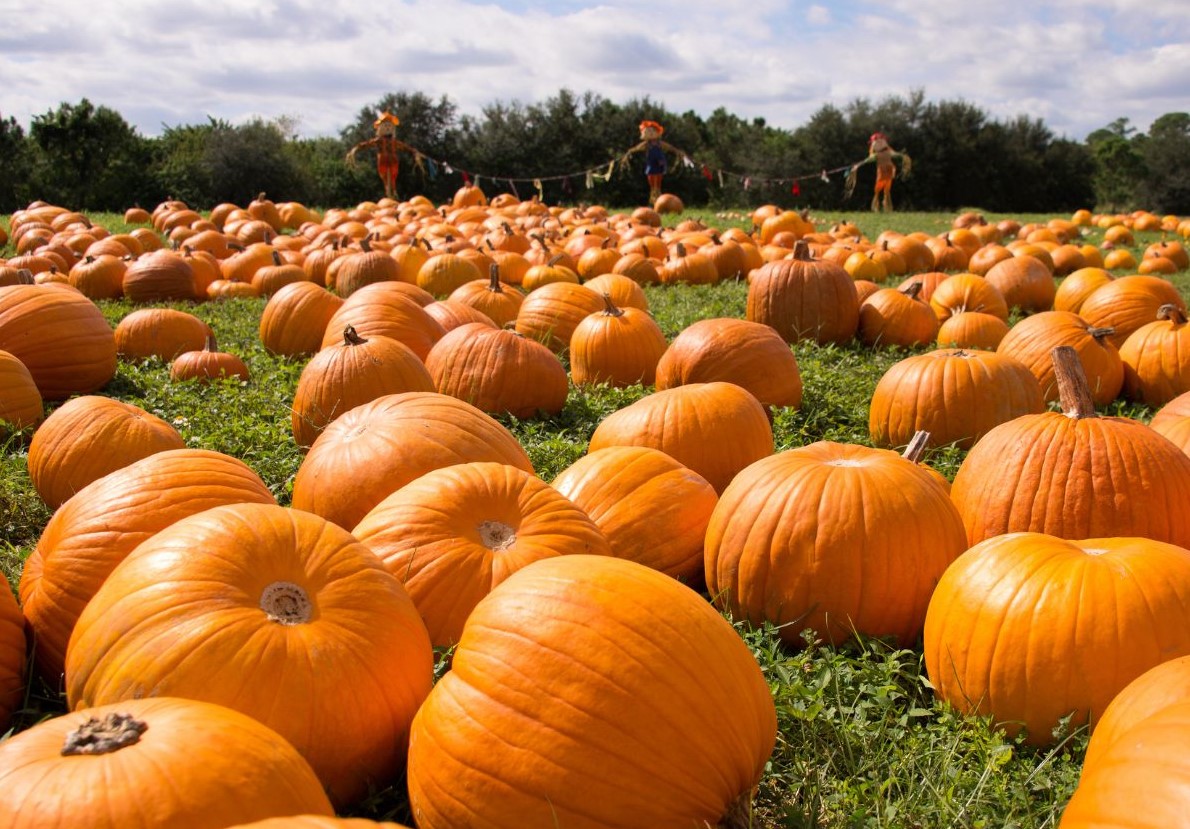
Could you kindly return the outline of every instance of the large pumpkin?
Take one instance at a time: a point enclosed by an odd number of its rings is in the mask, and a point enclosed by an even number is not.
[[[1063,411],[1022,416],[992,429],[969,452],[955,476],[952,494],[967,528],[970,544],[1008,532],[1034,531],[1069,539],[1121,536],[1140,536],[1190,547],[1190,456],[1137,420],[1097,416],[1074,348],[1060,347],[1054,350],[1059,361],[1058,379]]]
[[[1186,452],[1190,447],[1190,392],[1185,392],[1172,400],[1159,409],[1154,415],[1150,423],[1151,428],[1166,437]]]
[[[741,387],[727,382],[691,384],[653,393],[605,417],[592,434],[588,449],[590,453],[611,446],[645,446],[661,450],[711,483],[717,492],[721,492],[738,472],[749,464],[773,452],[773,433],[764,409],[752,394]]]
[[[1147,718],[1170,706],[1190,700],[1190,654],[1165,661],[1147,670],[1123,688],[1100,714],[1087,748],[1083,769],[1084,776],[1110,746]]]
[[[992,352],[957,349],[940,349],[904,359],[890,367],[877,384],[870,403],[869,428],[873,445],[888,448],[905,446],[919,430],[929,431],[933,446],[953,444],[967,450],[994,427],[1022,415],[1042,412],[1045,408],[1039,383],[1028,368],[1014,358]]]
[[[291,428],[297,446],[308,448],[329,423],[351,409],[384,395],[412,391],[434,391],[434,384],[425,365],[412,350],[402,343],[384,336],[362,337],[349,325],[344,331],[342,343],[325,347],[311,358],[303,369],[299,378],[291,411]]]
[[[182,518],[216,506],[245,502],[275,504],[272,494],[258,475],[239,459],[210,450],[181,448],[158,452],[93,482],[59,508],[48,522],[22,571],[19,596],[34,635],[35,655],[39,671],[53,687],[57,687],[64,667],[67,643],[78,616],[112,570],[141,542]]]
[[[856,334],[859,318],[859,301],[852,278],[841,266],[811,258],[808,246],[799,239],[790,258],[769,262],[750,274],[746,314],[748,320],[772,326],[790,344],[807,338],[821,344],[846,342]]]
[[[1160,662],[1190,653],[1190,550],[1149,539],[1120,537],[1066,541],[1043,533],[1008,533],[980,542],[955,561],[938,582],[925,620],[924,649],[927,672],[938,695],[962,711],[991,716],[1013,733],[1026,727],[1030,744],[1049,744],[1060,720],[1070,715],[1073,727],[1096,720],[1126,684]]]
[[[0,587],[0,731],[7,729],[10,716],[15,712],[23,701],[25,689],[26,648],[25,619],[12,593],[3,583]]]
[[[331,318],[344,301],[314,282],[296,282],[281,288],[268,301],[262,313],[259,329],[260,338],[265,348],[272,354],[289,357],[315,353],[321,346],[324,334]]]
[[[538,561],[512,575],[481,601],[467,622],[448,673],[438,683],[416,716],[411,740],[408,779],[413,816],[420,829],[447,829],[480,825],[494,829],[557,826],[573,829],[717,826],[724,817],[748,815],[750,798],[774,746],[776,723],[772,699],[755,661],[732,627],[701,596],[651,568],[617,558],[575,555]]]
[[[81,614],[67,649],[67,703],[74,709],[151,696],[177,696],[221,704],[248,714],[287,738],[310,763],[337,806],[353,802],[401,768],[410,719],[430,689],[433,656],[425,628],[405,590],[374,554],[347,532],[314,515],[266,504],[238,504],[214,508],[178,521],[138,546],[111,573]]]
[[[346,326],[352,326],[361,337],[385,336],[403,343],[424,360],[432,347],[446,332],[443,326],[432,317],[414,300],[395,291],[377,300],[367,287],[358,290],[337,309],[325,327],[321,348],[341,343]],[[383,287],[404,285],[408,283],[387,282],[375,284]]]
[[[1077,314],[1064,311],[1048,311],[1021,320],[1008,331],[997,347],[998,353],[1018,359],[1037,377],[1047,402],[1058,400],[1058,388],[1052,353],[1057,346],[1071,346],[1075,351],[1084,371],[1095,405],[1105,406],[1119,395],[1124,379],[1124,368],[1118,351],[1112,340],[1114,329],[1093,327]]]
[[[1119,349],[1131,333],[1156,319],[1161,305],[1172,304],[1184,314],[1188,312],[1186,303],[1172,283],[1158,276],[1144,275],[1128,275],[1113,280],[1095,290],[1080,306],[1079,315],[1093,327],[1114,329],[1108,338]]]
[[[128,266],[123,277],[123,291],[126,298],[134,303],[140,303],[170,300],[193,300],[198,298],[197,286],[193,267],[182,255],[172,250],[162,249],[142,255]]]
[[[891,636],[907,647],[919,635],[931,591],[942,572],[966,547],[962,523],[943,486],[927,471],[892,451],[830,442],[821,442],[771,455],[745,469],[722,494],[712,514],[705,541],[705,574],[709,594],[737,618],[780,625],[782,638],[796,645],[807,627],[828,641],[841,642],[857,632],[867,636]]]
[[[99,390],[114,377],[117,365],[114,332],[98,308],[75,290],[61,286],[20,284],[0,288],[0,350],[7,351],[24,363],[44,399],[53,401],[62,400],[77,394],[88,394]]]
[[[1162,406],[1190,389],[1190,326],[1185,312],[1170,303],[1158,309],[1158,318],[1133,332],[1119,349],[1124,368],[1124,393],[1130,398],[1152,406]]]
[[[789,346],[771,326],[733,318],[714,318],[696,321],[682,330],[669,345],[656,366],[656,387],[659,391],[687,384],[721,381],[731,382],[746,388],[766,407],[780,406],[799,407],[802,396],[802,382],[796,358]]]
[[[541,558],[574,553],[606,555],[611,553],[606,537],[581,508],[526,470],[500,463],[483,462],[458,464],[428,472],[385,498],[354,528],[353,534],[383,560],[387,569],[403,582],[425,623],[434,646],[448,646],[457,642],[470,611],[490,590],[520,568]]]
[[[315,441],[299,468],[294,482],[293,507],[318,514],[346,528],[352,528],[388,494],[435,468],[473,461],[503,462],[533,473],[533,467],[524,449],[504,426],[472,405],[446,395],[429,391],[387,395],[350,410],[330,424]]]
[[[308,813],[332,816],[333,809],[309,764],[275,731],[239,712],[208,703],[174,698],[125,700],[112,705],[85,709],[46,720],[0,744],[0,786],[6,794],[0,801],[0,824],[10,829],[41,829],[52,826],[98,829],[214,829],[273,816]]]
[[[169,363],[181,353],[203,349],[208,336],[213,333],[209,324],[194,315],[184,311],[166,308],[143,308],[134,311],[122,318],[116,327],[114,336],[118,355],[124,360],[136,362],[154,357]]]
[[[585,455],[558,475],[551,485],[584,510],[608,539],[612,555],[645,564],[693,586],[701,586],[703,579],[703,541],[712,510],[719,499],[714,489],[705,479],[660,450],[638,446],[604,448]]]
[[[517,333],[542,343],[556,353],[562,353],[568,349],[571,337],[578,324],[589,315],[597,312],[605,306],[602,298],[592,290],[584,286],[567,282],[555,282],[536,289],[523,301],[518,311],[515,326]]]
[[[132,404],[101,396],[88,395],[72,399],[55,410],[35,433],[29,447],[28,472],[34,486],[47,505],[55,509],[85,486],[111,472],[157,452],[185,447],[185,441],[172,425],[160,418]]]

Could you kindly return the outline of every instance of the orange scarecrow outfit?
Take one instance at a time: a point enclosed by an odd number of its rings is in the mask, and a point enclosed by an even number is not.
[[[401,123],[396,116],[384,111],[374,122],[376,133],[375,137],[358,143],[348,151],[346,159],[350,164],[355,165],[355,157],[359,150],[373,147],[377,153],[377,171],[384,184],[386,198],[396,198],[396,182],[400,164],[399,152],[404,151],[413,154],[416,162],[420,165],[420,155],[415,149],[395,138],[396,127]]]
[[[628,150],[620,159],[621,166],[632,154],[645,151],[645,172],[650,190],[649,203],[656,202],[662,193],[662,180],[668,169],[668,163],[666,152],[672,152],[681,156],[684,163],[693,164],[685,152],[661,140],[660,136],[664,133],[664,128],[657,121],[645,120],[640,123],[639,127],[641,142]]]
[[[877,173],[871,210],[892,211],[891,189],[896,173],[894,158],[900,158],[902,165],[902,176],[909,177],[912,167],[912,161],[908,154],[894,150],[883,133],[877,132],[871,135],[869,143],[869,154],[866,159],[853,165],[848,173],[845,184],[845,197],[850,197],[855,188],[858,169],[865,164],[875,162]]]

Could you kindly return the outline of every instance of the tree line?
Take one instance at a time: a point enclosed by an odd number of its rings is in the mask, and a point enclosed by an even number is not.
[[[913,159],[912,175],[899,179],[893,191],[897,209],[930,211],[974,207],[994,212],[1049,212],[1089,207],[1106,212],[1144,208],[1160,213],[1190,213],[1190,113],[1164,114],[1143,134],[1121,118],[1079,142],[1055,136],[1041,120],[1024,116],[999,121],[965,100],[927,101],[922,90],[879,100],[857,99],[844,106],[824,105],[794,131],[770,127],[763,118],[743,119],[720,107],[707,118],[691,111],[676,113],[645,97],[618,104],[590,91],[580,95],[565,89],[540,103],[495,102],[476,116],[462,115],[448,96],[434,99],[420,92],[393,92],[365,108],[335,137],[299,137],[288,119],[258,119],[236,125],[212,118],[205,123],[164,127],[160,137],[143,137],[114,110],[83,99],[33,117],[28,128],[0,116],[0,214],[40,199],[85,210],[116,211],[176,198],[202,210],[224,202],[245,205],[258,194],[319,207],[345,206],[380,197],[382,190],[369,154],[353,167],[344,161],[348,148],[373,135],[373,119],[384,110],[400,117],[399,138],[425,155],[420,164],[404,155],[398,181],[399,197],[423,194],[441,204],[475,173],[488,196],[510,191],[525,199],[540,192],[548,203],[640,204],[646,196],[642,155],[631,157],[604,180],[607,165],[638,141],[638,122],[649,118],[665,124],[665,140],[688,154],[695,164],[672,164],[664,186],[690,206],[745,207],[766,203],[837,210],[865,210],[875,172],[871,164],[861,168],[858,188],[849,200],[844,195],[842,169],[866,156],[869,135],[880,130]]]

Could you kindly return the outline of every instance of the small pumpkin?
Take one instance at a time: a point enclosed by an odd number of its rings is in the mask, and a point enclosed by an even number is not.
[[[853,280],[843,267],[811,258],[808,245],[799,239],[790,258],[767,263],[750,275],[746,313],[746,319],[772,326],[787,342],[794,343],[806,338],[822,344],[847,342],[856,334],[859,318],[859,304]]]
[[[245,382],[250,379],[249,369],[242,359],[236,355],[219,350],[214,335],[209,333],[203,350],[185,352],[175,357],[170,367],[170,378],[174,381],[183,381],[194,380],[202,382],[235,378]]]
[[[603,294],[605,306],[602,311],[588,316],[577,325],[571,337],[570,348],[571,378],[577,386],[607,383],[615,388],[638,384],[653,386],[657,364],[668,346],[661,328],[646,311],[631,307],[622,308],[613,303],[610,294]]]

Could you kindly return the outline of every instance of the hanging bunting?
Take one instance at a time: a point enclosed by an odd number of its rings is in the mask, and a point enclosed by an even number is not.
[[[712,172],[706,164],[701,164],[701,175],[708,181],[712,181]]]
[[[719,169],[718,174],[718,184],[720,188],[724,188],[724,171]]]
[[[533,179],[533,185],[537,192],[537,196],[538,200],[544,202],[544,198],[543,187],[542,183],[540,179]]]
[[[746,191],[750,189],[752,181],[750,177],[745,177],[743,180],[743,189]]]
[[[792,183],[791,191],[792,195],[796,196],[800,196],[801,192],[800,186],[798,180],[794,179]]]
[[[445,174],[450,175],[454,173],[454,171],[449,162],[443,162],[443,169]]]
[[[429,176],[431,180],[436,179],[437,175],[437,166],[432,158],[426,157],[424,159],[426,167],[427,167]]]
[[[508,184],[515,198],[519,201],[520,199],[519,192],[518,192],[513,179],[509,177]]]
[[[460,171],[463,179],[464,185],[471,185],[471,180],[469,174],[464,171]]]
[[[826,170],[823,169],[820,177],[823,182],[827,183],[831,182],[829,176]]]
[[[594,186],[594,170],[587,170],[585,174],[585,187],[589,189]]]

